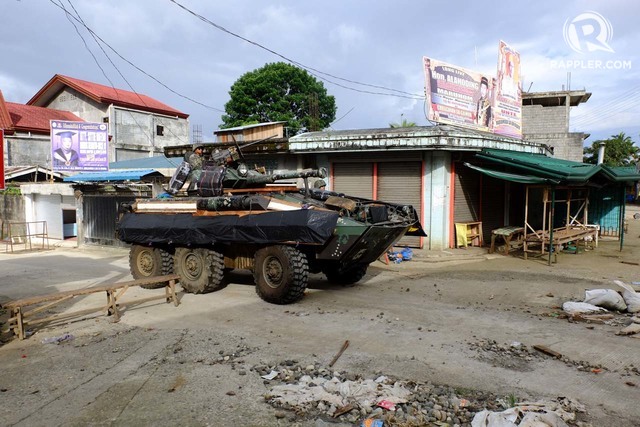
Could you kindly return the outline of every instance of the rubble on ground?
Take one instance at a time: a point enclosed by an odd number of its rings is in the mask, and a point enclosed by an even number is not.
[[[506,409],[511,399],[500,398],[490,393],[470,390],[457,390],[452,387],[435,385],[428,382],[404,381],[380,374],[368,379],[356,374],[337,371],[318,363],[303,365],[296,360],[286,360],[280,363],[253,366],[251,370],[263,378],[269,390],[264,396],[266,402],[277,409],[276,416],[291,420],[323,420],[354,425],[366,420],[380,420],[387,426],[406,426],[440,425],[457,426],[470,425],[473,418],[482,410],[499,411]],[[556,409],[566,411],[568,419],[576,420],[577,403],[573,407],[560,398],[552,406]],[[528,350],[521,350],[532,356],[536,357]]]

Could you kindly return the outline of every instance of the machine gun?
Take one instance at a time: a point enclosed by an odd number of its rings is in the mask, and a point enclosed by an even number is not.
[[[234,162],[238,162],[247,163],[242,153],[242,149],[254,145],[261,143],[276,137],[278,135],[273,135],[263,139],[251,142],[241,146],[238,143],[232,135],[235,146],[226,149],[216,150],[211,153],[210,158],[205,163],[205,170],[207,166],[220,166],[225,165],[230,158]]]
[[[212,169],[218,166],[225,166],[230,158],[235,164],[240,160],[245,164],[245,160],[241,150],[252,145],[258,144],[276,137],[277,135],[272,136],[240,146],[234,138],[235,147],[231,147],[226,149],[219,149],[211,153],[208,159],[203,163],[203,170]],[[186,160],[192,152],[188,152],[185,156],[185,160],[177,168],[169,183],[167,192],[173,195],[177,194],[187,180],[196,180],[200,179],[200,170],[196,176],[196,172]]]

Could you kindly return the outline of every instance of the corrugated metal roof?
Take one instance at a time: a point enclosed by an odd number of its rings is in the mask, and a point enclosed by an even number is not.
[[[161,154],[160,156],[148,157],[113,162],[109,163],[109,170],[122,169],[166,169],[175,168],[179,166],[183,159],[181,158],[168,158]]]
[[[513,170],[564,183],[583,183],[598,175],[604,176],[607,180],[619,182],[640,180],[640,174],[631,168],[617,168],[571,161],[549,157],[539,154],[501,150],[484,149],[475,157],[508,167]]]
[[[131,108],[136,108],[145,111],[156,112],[162,114],[184,118],[188,118],[188,114],[182,112],[146,95],[112,87],[67,76],[56,74],[26,104],[31,105],[46,106],[51,100],[65,86],[71,87],[76,90],[97,102]]]
[[[122,169],[118,170],[101,172],[84,172],[64,178],[64,182],[104,182],[127,181],[138,181],[155,177],[163,177],[163,175],[153,169]]]
[[[278,121],[274,122],[269,122],[246,125],[228,128],[221,129],[214,131],[214,135],[231,131],[247,130],[248,129],[259,127],[263,127],[271,125],[280,124],[286,123],[286,121]]]

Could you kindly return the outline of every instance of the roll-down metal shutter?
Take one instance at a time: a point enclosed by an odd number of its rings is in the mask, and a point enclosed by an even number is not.
[[[333,190],[347,195],[370,199],[373,199],[373,167],[372,163],[366,162],[357,162],[352,163],[334,163],[333,168]]]
[[[410,204],[415,208],[418,213],[418,218],[421,219],[422,166],[421,162],[381,162],[377,164],[378,182],[378,187],[377,199],[387,202]],[[420,247],[420,237],[404,237],[396,245],[403,246]]]

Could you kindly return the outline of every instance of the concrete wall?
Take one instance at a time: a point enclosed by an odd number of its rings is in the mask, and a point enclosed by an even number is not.
[[[530,142],[541,143],[553,147],[554,157],[567,160],[582,162],[583,158],[583,144],[584,134],[580,133],[569,133],[569,106],[562,106],[524,105],[522,111],[523,135],[523,139]]]
[[[32,166],[39,165],[47,167],[51,165],[51,144],[49,135],[19,134],[5,135],[5,166]]]
[[[99,103],[71,88],[65,86],[65,89],[56,96],[47,106],[49,108],[72,112],[79,117],[88,122],[103,122],[103,117],[107,117],[109,105]]]
[[[0,195],[0,219],[3,223],[6,221],[25,222],[25,207],[24,197],[21,195],[8,195],[4,193]],[[5,238],[3,234],[0,238]]]

